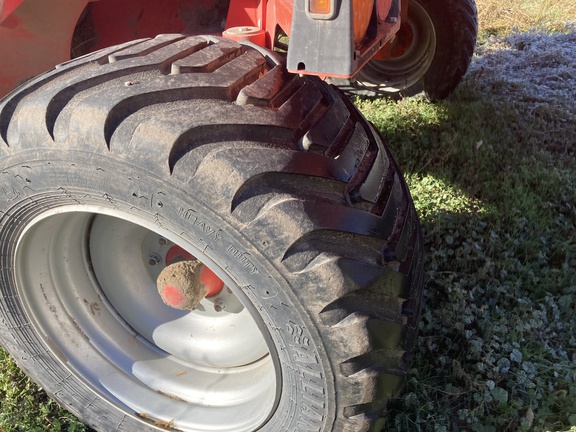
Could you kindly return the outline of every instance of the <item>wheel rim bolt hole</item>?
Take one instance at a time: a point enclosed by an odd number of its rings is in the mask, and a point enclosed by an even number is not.
[[[226,310],[227,306],[226,302],[222,299],[220,298],[216,298],[214,301],[214,310],[217,312],[221,312],[225,310]]]
[[[148,263],[149,265],[154,266],[160,264],[162,261],[162,257],[157,253],[153,253],[149,255]]]

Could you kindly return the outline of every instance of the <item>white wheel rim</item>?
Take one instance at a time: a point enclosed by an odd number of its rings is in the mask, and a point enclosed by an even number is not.
[[[269,335],[232,278],[204,254],[192,245],[142,219],[132,218],[129,223],[113,211],[80,212],[73,207],[46,213],[29,224],[19,240],[16,251],[15,272],[18,289],[27,314],[49,349],[76,377],[124,411],[158,426],[189,431],[254,431],[269,418],[277,405],[280,380]],[[163,259],[172,244],[178,244],[203,262],[223,280],[226,286],[218,297],[226,304],[225,310],[217,312],[214,307],[215,299],[204,299],[196,311],[181,311],[165,306],[156,291],[155,279],[163,267]],[[160,257],[160,263],[152,265],[151,254]]]

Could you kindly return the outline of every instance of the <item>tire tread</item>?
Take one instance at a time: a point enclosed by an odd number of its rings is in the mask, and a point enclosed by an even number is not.
[[[254,247],[284,274],[298,290],[294,294],[305,304],[322,335],[332,371],[336,372],[335,386],[337,411],[333,429],[358,432],[370,429],[370,423],[385,415],[386,403],[399,386],[396,377],[406,374],[405,360],[415,341],[409,330],[417,325],[421,292],[421,235],[406,185],[383,142],[350,102],[338,90],[314,78],[289,75],[280,65],[270,63],[254,49],[214,37],[186,37],[179,35],[163,35],[96,53],[58,68],[38,78],[0,103],[0,138],[8,144],[6,152],[54,148],[55,143],[76,151],[109,152],[147,169],[152,175],[207,191],[215,188],[217,194],[204,193],[200,200],[210,200],[210,207],[223,215],[247,238],[270,239],[268,246]],[[396,338],[383,345],[375,328],[392,328]]]

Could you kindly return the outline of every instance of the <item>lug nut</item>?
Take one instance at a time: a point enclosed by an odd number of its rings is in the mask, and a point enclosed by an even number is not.
[[[226,304],[223,300],[218,298],[214,302],[214,309],[216,312],[220,312],[226,309]]]
[[[167,240],[165,238],[161,237],[159,239],[159,245],[162,246],[166,245],[167,244]]]
[[[153,266],[159,264],[162,260],[162,258],[156,253],[152,253],[149,257],[149,262],[148,260],[149,265]]]

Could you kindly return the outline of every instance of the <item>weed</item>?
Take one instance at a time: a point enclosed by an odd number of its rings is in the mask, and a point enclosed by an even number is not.
[[[73,432],[82,432],[90,430],[81,423],[71,414],[61,408],[47,396],[45,392],[30,380],[14,363],[4,351],[0,348],[0,431],[7,432],[49,431],[56,432],[64,431]]]

